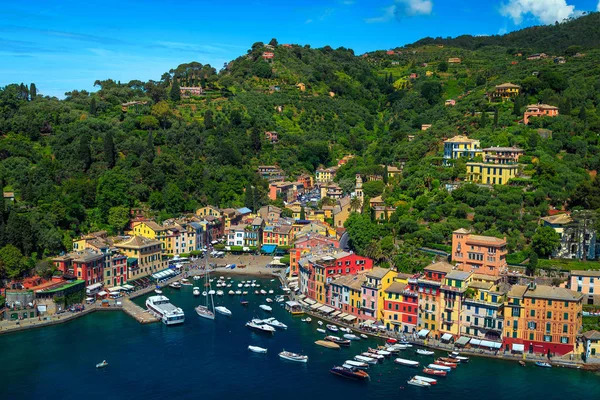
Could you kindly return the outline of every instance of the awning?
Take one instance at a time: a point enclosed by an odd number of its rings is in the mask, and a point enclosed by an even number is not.
[[[472,339],[468,338],[470,337],[462,336],[455,342],[455,344],[464,346],[465,345]]]
[[[342,318],[343,319],[345,317],[349,315],[349,314],[346,313],[342,313],[338,315],[338,318]]]
[[[493,342],[494,346],[493,347],[497,349],[500,349],[502,347],[502,343],[498,342]]]
[[[317,310],[320,312],[326,313],[324,314],[329,314],[335,311],[335,309],[329,306],[324,306],[320,308]]]
[[[477,339],[471,339],[470,342],[471,345],[479,345],[481,344],[481,340]]]
[[[371,320],[368,320],[364,322],[363,325],[365,326],[369,326],[373,325],[375,321]]]
[[[312,299],[308,298],[305,298],[304,300],[307,304],[311,305],[316,303],[316,301]]]
[[[332,317],[336,317],[341,314],[341,311],[337,311],[333,312],[330,316]]]
[[[134,289],[134,286],[133,285],[125,284],[126,285],[122,285],[122,287],[128,290],[130,290]]]
[[[153,274],[152,273],[152,278],[157,279],[163,279],[176,274],[173,270],[169,269],[165,269],[165,270],[157,272]]]
[[[452,339],[453,337],[453,335],[448,333],[446,333],[442,335],[441,339],[444,341],[448,341]]]
[[[522,344],[513,343],[512,346],[512,351],[517,352],[524,352],[524,345]]]
[[[489,341],[485,340],[482,340],[480,344],[480,346],[491,348],[497,348],[496,346],[496,342]]]
[[[117,287],[108,288],[107,290],[112,293],[114,292],[118,292],[122,290],[123,290],[123,288],[119,286],[115,286]]]
[[[306,298],[306,295],[302,294],[297,297],[301,300],[302,300]]]
[[[347,316],[343,317],[343,320],[349,322],[353,321],[357,319],[357,317],[353,315],[345,315]]]
[[[423,338],[427,337],[430,332],[428,329],[422,329],[418,332],[418,336],[421,338]]]
[[[310,306],[311,309],[316,310],[321,307],[323,306],[325,306],[321,303],[316,302]]]
[[[37,308],[38,312],[46,312],[47,310],[47,306],[45,305],[38,305]]]
[[[106,296],[107,294],[107,292],[106,291],[102,291],[96,294],[99,296]]]
[[[92,297],[88,297],[87,296],[86,301],[91,301],[96,300]]]
[[[294,307],[299,306],[301,305],[297,302],[295,301],[286,301],[286,305],[290,307]]]
[[[268,254],[270,254],[274,253],[277,247],[277,245],[271,244],[265,244],[267,245],[262,245],[261,250],[261,252]]]
[[[93,291],[102,287],[102,283],[96,283],[91,285],[90,285],[86,287],[87,291]]]

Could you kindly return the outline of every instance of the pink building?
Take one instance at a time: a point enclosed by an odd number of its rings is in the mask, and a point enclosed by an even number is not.
[[[554,117],[559,115],[559,111],[558,107],[553,106],[545,104],[536,104],[534,105],[529,105],[524,115],[524,124],[528,125],[530,117],[541,117],[545,116],[550,117]]]
[[[600,305],[600,271],[596,270],[580,270],[576,271],[571,271],[569,276],[568,287],[571,290],[584,294],[584,304],[593,305]]]
[[[497,276],[505,272],[507,267],[506,256],[507,252],[506,245],[506,238],[502,239],[486,236],[474,235],[468,230],[462,229],[453,232],[452,245],[452,260],[456,262],[459,270],[472,272],[489,275]]]

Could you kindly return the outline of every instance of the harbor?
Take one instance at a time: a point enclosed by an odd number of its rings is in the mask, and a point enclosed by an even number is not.
[[[472,356],[468,364],[459,366],[445,377],[430,376],[438,381],[436,385],[421,387],[406,383],[415,375],[423,376],[422,367],[448,355],[447,351],[437,351],[431,356],[417,355],[414,348],[402,350],[399,354],[371,366],[367,371],[371,379],[357,382],[329,373],[330,369],[384,344],[386,339],[375,337],[354,341],[348,346],[336,350],[319,346],[314,343],[333,333],[318,333],[320,317],[313,317],[310,323],[301,321],[308,316],[292,316],[278,302],[270,303],[273,312],[262,311],[258,306],[268,304],[265,299],[281,294],[279,281],[273,277],[238,277],[231,278],[236,283],[246,279],[256,280],[265,290],[275,290],[273,295],[245,295],[248,305],[240,305],[241,295],[215,297],[215,305],[225,305],[232,313],[231,317],[217,315],[214,321],[199,318],[193,310],[203,297],[194,297],[190,285],[177,290],[166,287],[162,291],[173,304],[183,309],[186,315],[185,323],[175,326],[167,326],[161,323],[141,324],[122,312],[95,312],[67,323],[14,335],[0,336],[0,346],[11,346],[16,350],[5,356],[0,372],[7,382],[19,382],[19,385],[8,385],[5,395],[9,398],[17,397],[22,385],[28,385],[31,396],[43,396],[48,385],[53,385],[55,395],[65,399],[106,397],[104,391],[91,391],[86,383],[72,385],[72,381],[118,386],[122,397],[138,399],[217,397],[224,393],[243,393],[246,398],[272,396],[276,393],[291,399],[299,399],[314,395],[317,386],[321,395],[349,397],[372,396],[435,398],[461,399],[467,396],[486,396],[490,386],[502,379],[503,390],[495,399],[521,399],[563,395],[585,390],[590,397],[600,396],[599,386],[589,384],[599,378],[588,372],[573,370],[536,368],[531,364],[524,368],[515,361],[494,360]],[[247,329],[244,324],[254,318],[264,319],[272,316],[289,328],[267,335]],[[283,350],[308,356],[308,362],[296,363],[278,357]],[[413,368],[393,362],[396,357],[419,362],[421,368]],[[132,303],[144,309],[144,302],[153,292],[134,297]],[[52,363],[37,363],[33,354],[41,354],[51,359]],[[265,354],[248,351],[248,345],[268,349]],[[161,380],[147,379],[158,367],[161,371]],[[59,377],[67,367],[72,373],[69,382]],[[95,365],[105,359],[109,366],[97,370]],[[199,375],[203,378],[200,387],[193,384]],[[163,385],[164,381],[182,382],[180,385]],[[295,385],[294,382],[310,382],[310,385]],[[530,384],[544,381],[544,386]],[[78,338],[74,348],[73,334]],[[19,368],[12,368],[18,360]]]

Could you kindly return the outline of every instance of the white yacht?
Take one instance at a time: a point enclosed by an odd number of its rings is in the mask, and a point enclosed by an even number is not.
[[[182,309],[173,305],[166,296],[158,295],[154,296],[150,296],[146,301],[146,306],[150,313],[158,318],[166,325],[173,325],[183,323],[185,319],[185,315]]]
[[[215,311],[223,315],[228,316],[232,316],[232,312],[230,310],[223,306],[217,306],[216,308],[215,306]]]

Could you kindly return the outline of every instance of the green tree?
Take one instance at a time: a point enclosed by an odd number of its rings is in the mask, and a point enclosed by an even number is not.
[[[582,104],[582,105],[579,112],[578,117],[583,123],[587,122],[587,115],[586,111],[585,104]]]
[[[210,129],[214,128],[213,113],[210,109],[208,110],[206,110],[204,114],[204,121],[205,129],[209,130]]]
[[[539,226],[532,237],[531,246],[533,250],[537,255],[545,257],[551,255],[553,251],[554,251],[560,247],[560,236],[553,228],[545,226]]]
[[[447,72],[448,70],[448,63],[446,62],[440,62],[438,65],[437,70],[440,72]]]
[[[37,95],[37,89],[35,83],[31,83],[30,86],[30,98],[32,101],[36,99]]]
[[[129,221],[129,208],[121,206],[113,207],[109,208],[108,221],[109,225],[111,225],[115,231],[120,234],[128,223]]]
[[[18,278],[23,276],[27,269],[24,258],[20,250],[13,245],[9,244],[0,249],[0,267],[10,279]]]
[[[145,115],[147,116],[142,116],[139,121],[140,121],[140,127],[145,130],[151,131],[157,129],[159,126],[159,122],[155,117],[150,115]]]
[[[173,183],[169,183],[163,191],[163,197],[165,205],[165,209],[168,213],[173,214],[177,214],[185,211],[186,202],[183,191],[177,185]]]
[[[479,128],[484,128],[487,126],[488,122],[489,119],[486,111],[482,111],[481,113],[479,126],[481,127]]]
[[[520,96],[518,96],[514,98],[514,102],[513,113],[515,116],[521,116],[521,101]]]
[[[253,127],[250,136],[251,146],[255,153],[259,154],[262,147],[262,140],[260,132],[258,128],[257,127]]]
[[[538,267],[538,254],[534,251],[530,251],[529,257],[529,261],[526,267],[526,274],[530,276],[534,276],[536,271]]]
[[[427,100],[430,105],[432,105],[440,101],[442,92],[442,87],[440,83],[436,81],[426,81],[421,88],[421,95]]]
[[[96,99],[97,98],[93,97],[91,99],[89,110],[90,115],[95,116],[96,116],[97,112],[97,104]]]
[[[130,190],[132,183],[127,175],[117,169],[107,170],[99,179],[96,192],[96,204],[99,209],[101,218],[106,222],[109,211],[112,207],[122,206],[127,208],[131,207],[132,198],[131,197]]]
[[[181,99],[180,87],[178,79],[174,79],[171,87],[170,94],[170,99],[174,102],[179,102]]]
[[[160,102],[152,106],[152,115],[156,117],[164,130],[167,125],[168,119],[171,114],[171,111],[169,105],[166,101],[160,101]]]
[[[244,203],[245,206],[253,211],[257,211],[255,209],[255,199],[254,195],[255,187],[250,183],[248,183],[245,190]]]
[[[497,128],[498,126],[499,114],[498,109],[495,109],[494,114],[493,124],[494,128]]]
[[[306,214],[305,209],[302,205],[300,212],[300,220],[306,220]]]
[[[113,139],[113,135],[111,131],[108,131],[105,136],[104,145],[104,152],[105,158],[108,168],[113,168],[115,164],[116,160],[114,140]]]
[[[83,133],[79,139],[79,159],[82,165],[84,171],[87,171],[91,165],[92,161],[91,151],[90,146],[90,135],[87,133]]]

